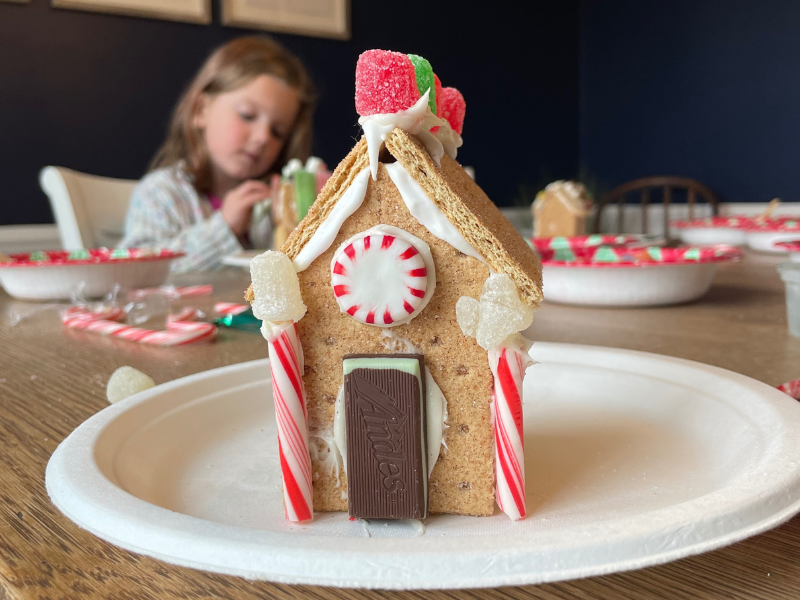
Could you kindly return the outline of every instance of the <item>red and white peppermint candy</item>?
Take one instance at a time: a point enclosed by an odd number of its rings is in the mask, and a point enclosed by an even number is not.
[[[336,299],[342,312],[346,312],[361,323],[388,326],[407,319],[418,311],[423,305],[428,287],[428,267],[418,248],[406,238],[412,236],[401,236],[402,230],[386,226],[364,232],[345,242],[334,257],[331,266],[331,282]]]

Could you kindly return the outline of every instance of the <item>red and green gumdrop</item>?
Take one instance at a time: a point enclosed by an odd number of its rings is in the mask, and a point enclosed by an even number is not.
[[[360,55],[356,68],[356,88],[355,101],[357,113],[362,116],[377,114],[392,114],[407,109],[419,100],[420,94],[417,87],[417,75],[413,62],[403,53],[380,50],[369,50]]]
[[[440,110],[439,117],[447,120],[454,131],[461,134],[463,130],[463,125],[465,114],[465,102],[461,93],[455,88],[446,87],[441,90]]]
[[[417,86],[420,96],[430,89],[428,104],[433,114],[437,113],[435,78],[430,62],[420,55],[410,54],[408,56],[415,68]]]

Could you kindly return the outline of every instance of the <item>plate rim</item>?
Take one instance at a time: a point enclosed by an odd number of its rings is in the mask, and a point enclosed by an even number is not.
[[[287,583],[387,589],[443,589],[493,587],[504,585],[520,585],[599,575],[650,566],[711,550],[759,533],[784,522],[800,510],[800,493],[794,500],[757,518],[751,518],[746,525],[684,545],[653,552],[638,558],[627,558],[588,567],[569,567],[558,571],[488,574],[480,572],[475,578],[466,581],[460,574],[456,580],[444,578],[437,581],[409,581],[402,577],[378,582],[365,575],[360,579],[346,579],[262,571],[255,575],[251,569],[237,570],[233,568],[189,560],[142,547],[111,535],[103,530],[103,519],[120,519],[84,490],[69,489],[74,498],[65,500],[66,475],[62,472],[69,448],[84,436],[97,438],[105,425],[109,424],[120,414],[152,398],[197,381],[227,375],[233,377],[238,371],[259,370],[266,375],[249,382],[249,385],[268,378],[267,359],[260,359],[201,372],[163,384],[105,408],[77,427],[57,448],[47,465],[46,478],[47,491],[56,507],[81,527],[118,546],[168,562],[214,572]],[[685,359],[646,352],[607,347],[547,342],[537,342],[533,347],[547,351],[552,355],[554,351],[585,353],[622,354],[639,356],[651,360],[663,360],[710,373],[756,389],[774,407],[785,402],[785,411],[793,400],[781,392],[759,381],[725,369]],[[298,541],[288,554],[301,552],[308,558],[325,559],[324,548],[312,551],[303,548],[305,536],[257,530],[214,523],[187,515],[180,515],[183,519],[196,520],[212,524],[212,529],[231,530],[235,536],[247,531],[251,544],[270,537],[282,543],[287,536]],[[509,535],[509,544],[499,556],[523,553],[526,539],[532,537],[530,532]],[[101,512],[91,522],[74,520],[74,505],[82,502]],[[474,561],[474,554],[482,554],[478,537],[476,543],[454,555],[457,561]],[[136,498],[138,502],[153,511],[171,515],[176,513]],[[424,556],[448,544],[434,543],[418,554]],[[93,462],[98,474],[119,493],[135,498],[104,477]],[[800,468],[795,464],[793,484],[800,490]],[[275,547],[271,551],[287,559],[285,547]],[[411,540],[392,539],[394,544],[407,545]],[[359,552],[351,549],[352,560],[358,560]],[[766,495],[772,497],[776,492],[773,484]],[[534,555],[539,548],[526,548],[529,554]],[[800,417],[796,417],[795,428],[800,429]],[[431,538],[437,540],[460,540],[455,538]],[[330,538],[340,543],[348,538]],[[695,502],[709,494],[686,502]],[[282,561],[275,561],[280,571]],[[656,513],[671,507],[650,511]]]

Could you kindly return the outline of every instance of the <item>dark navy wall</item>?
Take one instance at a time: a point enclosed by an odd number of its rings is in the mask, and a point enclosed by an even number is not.
[[[496,4],[470,13],[465,2],[406,0],[402,3],[352,0],[353,39],[346,42],[287,35],[274,36],[304,60],[320,90],[314,151],[334,167],[359,136],[353,102],[355,61],[361,51],[374,47],[417,53],[429,58],[444,84],[460,88],[468,103],[460,162],[475,166],[478,181],[499,205],[511,203],[520,182],[537,180],[542,170],[564,178],[577,170],[578,52],[579,0]],[[30,5],[0,4],[0,225],[53,222],[49,206],[37,183],[38,170],[52,163],[111,177],[139,178],[162,139],[173,103],[211,49],[247,31],[221,27],[216,13],[213,25],[207,26],[53,9],[48,0],[33,0]]]
[[[608,186],[643,176],[659,174],[686,175],[703,181],[728,201],[767,201],[776,195],[791,201],[800,201],[800,2],[794,0],[583,0],[581,10],[580,91],[580,157],[586,171]]]

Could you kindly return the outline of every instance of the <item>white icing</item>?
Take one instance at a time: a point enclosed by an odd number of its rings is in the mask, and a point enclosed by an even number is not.
[[[320,225],[311,238],[303,247],[293,262],[296,271],[300,272],[309,267],[311,263],[330,247],[344,222],[361,206],[366,195],[369,175],[369,171],[365,169],[354,178],[350,186],[340,198],[327,217]]]
[[[445,438],[445,430],[449,427],[446,423],[448,416],[447,404],[446,399],[430,373],[429,369],[425,366],[426,388],[426,415],[427,457],[428,477],[430,477],[442,448],[447,449]],[[334,415],[333,438],[343,462],[345,470],[347,463],[346,427],[344,411],[344,389],[341,385],[335,401]]]
[[[435,265],[428,244],[415,236],[399,228],[388,225],[378,225],[356,235],[343,242],[334,254],[331,265],[331,270],[340,254],[351,243],[368,235],[385,234],[395,236],[416,248],[427,270],[425,294],[418,305],[412,313],[389,324],[385,324],[376,319],[375,326],[384,327],[393,327],[409,323],[414,318],[425,308],[433,294],[436,286]],[[373,286],[377,296],[392,287],[392,281],[383,280],[382,276],[391,274],[386,270],[375,269],[373,277]],[[368,310],[364,308],[353,317],[364,323],[363,317]],[[340,311],[345,312],[347,308],[340,305]],[[336,278],[332,276],[332,284]]]
[[[331,435],[309,435],[309,455],[313,463],[324,469],[328,475],[336,477],[336,488],[340,487],[341,483],[340,478],[340,455],[336,443]]]
[[[382,340],[382,344],[389,352],[394,353],[423,354],[422,350],[415,345],[408,339],[398,335],[391,329],[386,328],[381,331],[382,337],[387,339]]]
[[[344,409],[344,387],[341,385],[337,394],[334,407],[334,413],[333,436],[334,442],[342,459],[342,463],[346,471],[347,463],[346,428]]]
[[[457,149],[463,145],[463,139],[450,125],[446,120],[443,125],[441,125],[438,131],[434,134],[443,146],[444,152],[453,159],[455,160],[457,153]]]
[[[282,169],[282,176],[287,179],[292,176],[295,172],[303,169],[303,164],[300,159],[296,158],[291,158]]]
[[[439,118],[431,112],[428,101],[430,90],[427,90],[412,107],[395,113],[377,114],[360,117],[358,122],[362,126],[367,143],[371,174],[374,180],[377,176],[379,151],[388,134],[396,127],[418,136],[435,162],[439,165],[442,156],[445,151],[444,140],[430,133],[432,127],[450,125],[447,121]],[[462,144],[455,145],[448,140],[448,155],[455,159],[455,149]]]
[[[442,448],[447,449],[445,438],[445,431],[448,427],[446,423],[448,415],[446,399],[433,378],[429,369],[425,366],[426,384],[426,419],[428,471],[429,478],[432,473]]]
[[[486,263],[482,256],[467,242],[455,226],[426,194],[416,180],[407,173],[400,163],[385,164],[385,166],[391,178],[401,195],[410,213],[434,236],[446,242],[463,253]]]

